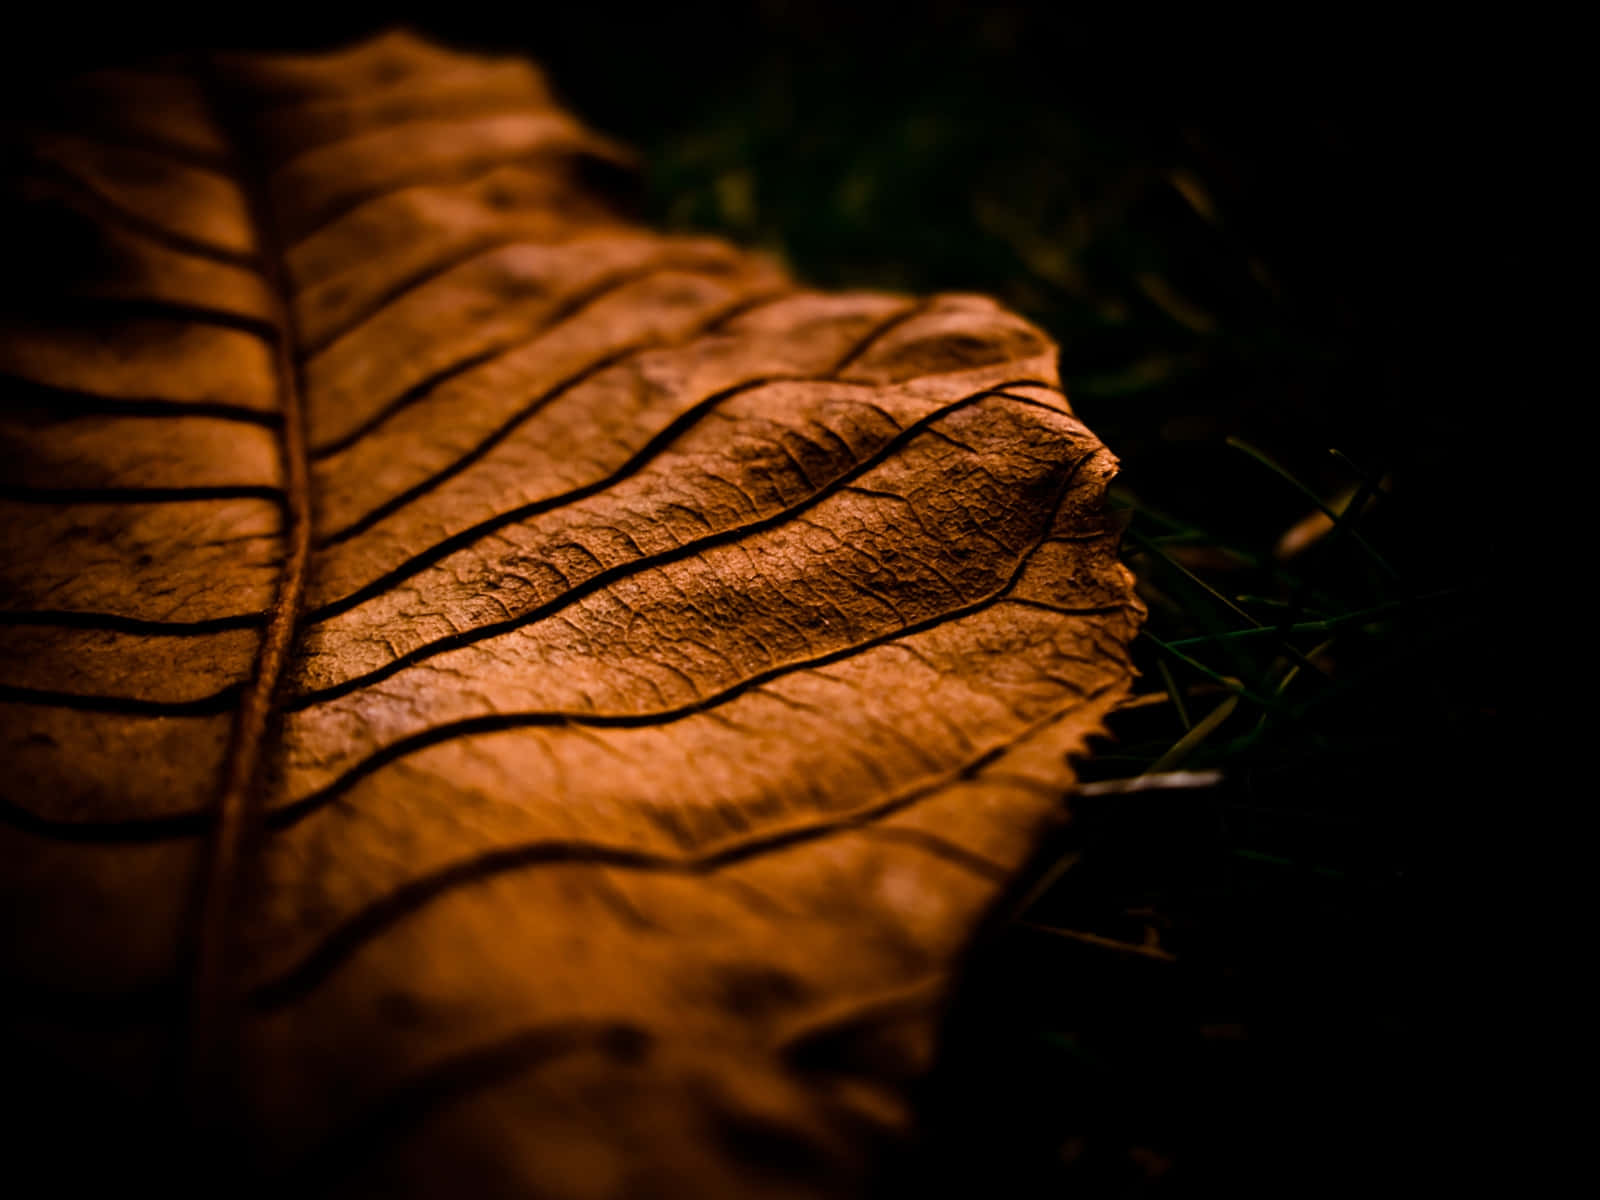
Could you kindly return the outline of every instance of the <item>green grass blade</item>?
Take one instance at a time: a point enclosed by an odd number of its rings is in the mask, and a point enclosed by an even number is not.
[[[1167,692],[1173,704],[1183,728],[1187,731],[1193,727],[1182,692],[1165,660],[1157,660],[1157,668]]]
[[[1224,676],[1180,650],[1147,631],[1143,631],[1141,635],[1163,651],[1222,686],[1231,692],[1250,700],[1264,708],[1276,708],[1275,703],[1264,698],[1258,693],[1242,684],[1236,679]]]
[[[1342,513],[1336,512],[1326,504],[1316,492],[1265,453],[1236,437],[1231,436],[1226,439],[1226,444],[1246,454],[1289,483],[1309,499],[1334,525],[1328,536],[1337,531],[1347,515],[1356,511],[1356,505],[1347,505]],[[1398,580],[1398,573],[1369,542],[1351,528],[1348,535],[1391,579]]]
[[[1229,696],[1146,769],[1145,774],[1157,774],[1173,770],[1188,758],[1238,707],[1239,698],[1238,694]]]

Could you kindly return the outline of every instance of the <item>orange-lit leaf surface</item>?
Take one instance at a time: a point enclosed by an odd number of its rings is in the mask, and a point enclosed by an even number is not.
[[[333,56],[169,63],[72,80],[18,126],[11,211],[27,218],[0,328],[0,712],[0,878],[13,919],[3,947],[9,1041],[108,1109],[145,1113],[154,1129],[209,1129],[247,1173],[391,1195],[838,1195],[862,1184],[882,1143],[907,1129],[906,1088],[930,1063],[932,1029],[961,949],[1062,808],[1074,754],[1125,690],[1139,609],[1100,503],[1114,461],[1069,409],[1046,337],[985,298],[812,292],[763,259],[711,238],[658,235],[616,217],[590,182],[627,169],[627,156],[553,105],[537,71],[390,36]]]

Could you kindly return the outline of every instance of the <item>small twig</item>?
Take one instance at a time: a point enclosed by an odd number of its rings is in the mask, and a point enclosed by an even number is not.
[[[1218,770],[1199,771],[1171,771],[1159,773],[1149,772],[1136,776],[1081,785],[1077,790],[1079,796],[1092,797],[1123,795],[1148,791],[1202,789],[1218,786],[1225,776]]]

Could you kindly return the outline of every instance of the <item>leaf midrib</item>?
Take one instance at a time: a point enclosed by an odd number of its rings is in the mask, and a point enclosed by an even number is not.
[[[232,177],[245,198],[266,289],[274,310],[272,347],[280,411],[279,446],[284,485],[283,502],[285,552],[278,590],[265,624],[252,675],[242,691],[227,751],[199,883],[189,944],[188,1003],[180,1094],[191,1119],[210,1124],[229,1106],[240,1010],[239,983],[233,960],[235,914],[241,898],[241,878],[263,815],[263,794],[258,782],[263,754],[303,606],[311,554],[311,497],[304,383],[299,367],[299,336],[290,293],[285,249],[271,208],[265,172],[210,60],[201,56],[192,67],[211,112],[232,152]]]

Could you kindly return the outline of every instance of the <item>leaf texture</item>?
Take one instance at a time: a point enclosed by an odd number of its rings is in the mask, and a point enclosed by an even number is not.
[[[657,235],[617,216],[594,183],[628,166],[628,155],[556,107],[536,69],[389,35],[335,55],[178,61],[75,79],[14,127],[8,220],[19,263],[0,330],[0,751],[0,875],[13,918],[3,950],[9,1039],[104,1103],[221,1139],[248,1177],[382,1195],[842,1195],[859,1189],[909,1121],[907,1087],[929,1066],[935,1022],[963,946],[1063,809],[1074,755],[1126,689],[1140,609],[1100,501],[1115,462],[1070,411],[1046,336],[983,297],[814,293],[763,258],[710,238]]]

